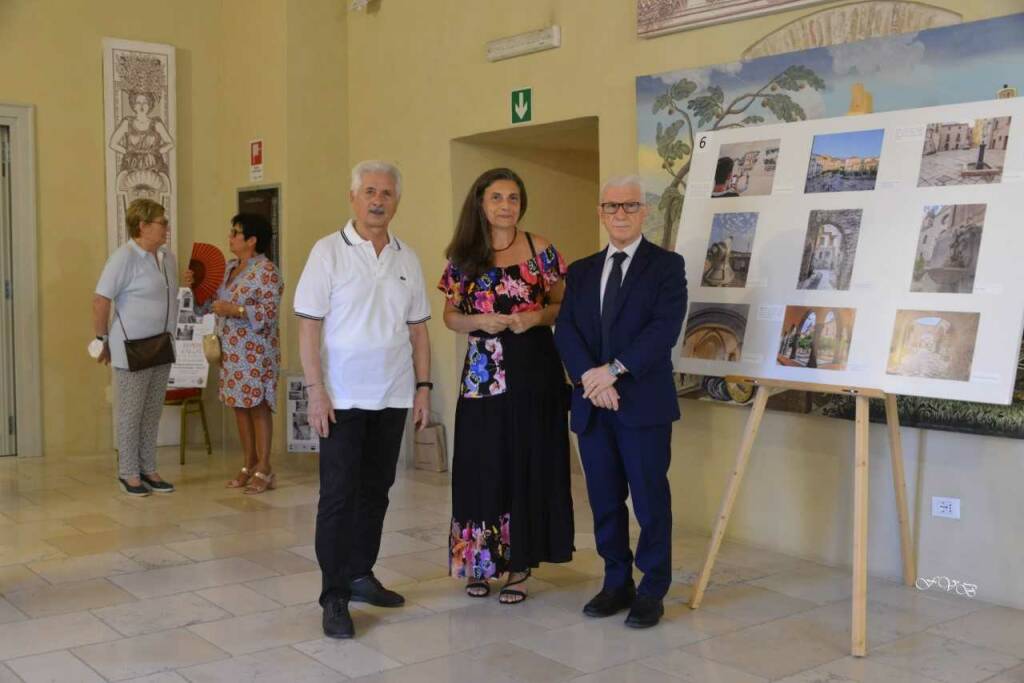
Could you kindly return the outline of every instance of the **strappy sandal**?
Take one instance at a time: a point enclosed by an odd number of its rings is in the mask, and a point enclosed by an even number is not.
[[[246,486],[251,478],[252,474],[247,467],[242,467],[240,470],[240,475],[226,483],[226,488],[242,488]]]
[[[466,584],[465,588],[467,596],[474,598],[484,598],[490,595],[491,589],[489,582],[483,581],[475,581]],[[474,592],[475,590],[479,590],[483,588],[483,592]]]
[[[244,494],[260,494],[277,487],[275,481],[276,477],[275,473],[265,474],[257,470],[253,474],[253,480],[259,479],[264,484],[261,486],[251,482],[244,490]]]
[[[526,592],[510,587],[525,583],[531,576],[531,569],[528,568],[523,576],[515,581],[508,581],[505,585],[499,592],[499,603],[506,605],[514,605],[519,604],[526,600],[528,596]],[[508,595],[512,599],[504,600],[500,599]]]

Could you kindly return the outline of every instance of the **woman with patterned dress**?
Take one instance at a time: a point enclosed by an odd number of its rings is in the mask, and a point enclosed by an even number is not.
[[[489,581],[510,574],[498,597],[504,605],[525,601],[527,579],[540,562],[570,562],[574,537],[567,422],[568,394],[562,366],[550,332],[563,294],[566,266],[559,252],[544,238],[519,230],[518,223],[527,208],[526,188],[518,175],[507,169],[493,169],[480,176],[468,192],[454,236],[446,252],[449,261],[438,286],[447,298],[443,320],[450,330],[468,335],[468,347],[456,412],[452,482],[453,513],[449,559],[451,576],[466,579],[466,593],[474,598],[490,595]]]
[[[264,217],[245,213],[234,216],[229,237],[229,249],[236,258],[228,261],[225,279],[219,288],[215,300],[197,308],[197,313],[214,312],[217,316],[217,330],[222,349],[219,385],[219,399],[234,411],[243,450],[244,463],[238,475],[225,485],[230,488],[244,488],[244,493],[261,493],[276,486],[270,463],[273,422],[272,415],[276,408],[278,374],[281,355],[279,343],[278,314],[283,288],[282,278],[276,266],[267,255],[272,239],[271,227]],[[191,270],[186,279],[191,282]]]

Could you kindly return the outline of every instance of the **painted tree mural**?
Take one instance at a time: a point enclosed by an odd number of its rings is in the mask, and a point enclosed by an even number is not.
[[[652,114],[668,113],[675,119],[666,126],[659,121],[656,132],[657,152],[662,162],[661,166],[670,177],[670,181],[661,194],[657,212],[661,225],[661,246],[672,250],[675,242],[675,228],[681,215],[696,135],[700,132],[739,128],[768,123],[800,121],[807,118],[803,107],[790,95],[809,87],[819,91],[825,89],[825,81],[811,69],[801,65],[792,65],[753,91],[736,95],[726,104],[725,92],[718,86],[708,86],[698,92],[698,85],[686,77],[666,87],[665,92],[656,98],[652,107]],[[766,121],[766,114],[774,118]]]

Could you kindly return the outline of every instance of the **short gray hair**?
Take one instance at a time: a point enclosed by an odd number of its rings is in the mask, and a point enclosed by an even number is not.
[[[643,185],[642,180],[639,175],[628,175],[614,176],[605,181],[601,188],[599,197],[603,197],[606,191],[611,188],[635,186],[640,189],[643,202]]]
[[[395,165],[383,161],[375,160],[364,160],[354,166],[351,173],[351,181],[350,190],[355,193],[361,188],[363,175],[371,173],[387,173],[394,179],[396,196],[400,197],[402,193],[402,177],[400,172]]]

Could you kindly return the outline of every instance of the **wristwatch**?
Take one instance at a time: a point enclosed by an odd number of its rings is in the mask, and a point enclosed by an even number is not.
[[[617,378],[626,373],[628,371],[623,364],[619,360],[615,359],[609,364],[609,371],[612,375],[612,376]]]
[[[245,308],[242,304],[237,307],[237,313],[239,317],[244,317],[245,313]]]
[[[432,382],[428,381],[422,381],[416,383],[416,389],[423,388],[427,388],[428,390],[432,390],[434,386]]]

